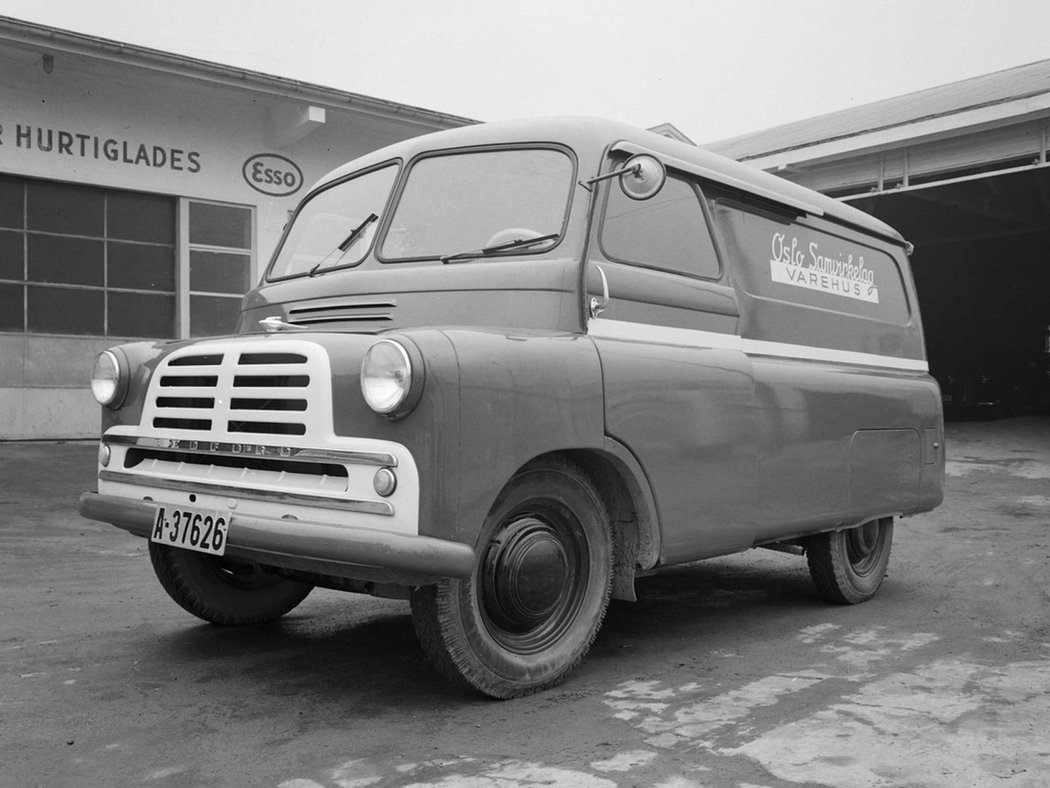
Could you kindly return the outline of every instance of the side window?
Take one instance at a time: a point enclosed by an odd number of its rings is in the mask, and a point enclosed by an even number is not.
[[[686,180],[670,175],[662,190],[653,198],[641,201],[631,199],[614,183],[610,185],[601,230],[600,240],[603,252],[611,259],[697,277],[716,279],[720,274],[720,267],[710,234],[698,189]]]

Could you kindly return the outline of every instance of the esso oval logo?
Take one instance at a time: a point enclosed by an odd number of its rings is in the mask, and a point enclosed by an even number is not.
[[[250,187],[266,195],[279,197],[292,195],[303,186],[303,174],[299,167],[289,159],[281,155],[264,153],[251,156],[244,163],[242,170],[243,177]]]

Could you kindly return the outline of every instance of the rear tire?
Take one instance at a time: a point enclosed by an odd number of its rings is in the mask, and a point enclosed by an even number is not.
[[[560,461],[531,466],[517,474],[501,492],[483,526],[477,545],[477,564],[469,580],[449,580],[413,591],[412,612],[417,635],[428,657],[442,673],[461,686],[492,698],[512,698],[556,686],[583,658],[597,634],[605,614],[611,590],[613,560],[607,511],[593,483],[572,464]]]
[[[892,546],[893,518],[881,518],[853,528],[808,537],[805,544],[808,566],[813,581],[820,595],[829,601],[844,604],[856,604],[872,599],[884,580]]]
[[[254,624],[276,620],[297,606],[312,590],[313,586],[283,577],[272,570],[250,562],[241,562],[149,542],[149,553],[156,576],[169,595],[185,610],[206,621],[227,626]]]

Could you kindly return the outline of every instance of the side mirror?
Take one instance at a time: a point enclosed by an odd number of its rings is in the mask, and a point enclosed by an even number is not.
[[[590,192],[594,183],[614,178],[619,178],[621,188],[625,195],[634,200],[645,200],[655,196],[662,188],[667,178],[665,166],[654,156],[647,154],[635,154],[626,160],[624,166],[611,172],[579,183]]]
[[[656,158],[647,154],[636,154],[627,160],[620,174],[620,186],[625,195],[634,200],[645,200],[655,196],[662,188],[667,178],[665,166]]]

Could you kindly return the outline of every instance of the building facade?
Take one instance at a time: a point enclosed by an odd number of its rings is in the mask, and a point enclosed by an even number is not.
[[[234,326],[240,297],[258,280],[289,216],[311,183],[346,160],[403,138],[474,122],[462,118],[0,17],[0,440],[92,437],[98,432],[98,411],[87,384],[95,353],[112,344],[140,339],[175,339],[228,332]]]

